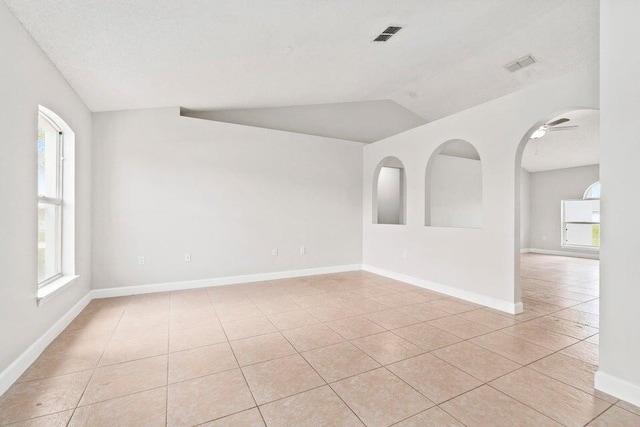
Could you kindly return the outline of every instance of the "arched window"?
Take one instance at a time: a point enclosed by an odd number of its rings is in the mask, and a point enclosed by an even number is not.
[[[75,268],[74,233],[75,229],[74,208],[74,154],[75,134],[61,118],[50,110],[41,106],[38,111],[37,134],[37,195],[38,199],[37,250],[38,303],[71,282],[75,279]]]
[[[600,197],[601,193],[600,182],[598,181],[588,187],[583,196],[583,200],[562,200],[561,204],[562,216],[562,246],[590,249],[598,249],[600,246],[600,235],[601,231],[600,218]]]
[[[373,224],[392,224],[401,225],[405,224],[406,196],[406,182],[404,167],[401,161],[395,157],[387,157],[379,163],[374,173],[373,186]]]
[[[588,187],[584,194],[583,199],[588,200],[596,199],[600,199],[600,193],[601,191],[600,182],[598,181]]]
[[[481,160],[478,152],[473,145],[466,141],[457,139],[448,141],[439,146],[434,152],[428,162],[425,175],[425,226],[469,228],[481,228],[483,221],[483,204],[482,169]]]

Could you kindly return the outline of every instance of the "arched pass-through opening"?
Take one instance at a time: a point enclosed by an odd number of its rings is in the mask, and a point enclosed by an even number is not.
[[[521,250],[536,246],[522,245],[523,241],[529,240],[527,231],[529,221],[528,208],[530,199],[532,206],[538,203],[537,197],[529,199],[528,180],[523,180],[523,176],[527,177],[539,172],[557,172],[561,169],[567,169],[599,163],[599,159],[592,161],[588,160],[598,155],[597,150],[599,114],[599,109],[575,107],[561,110],[543,117],[529,128],[520,141],[516,152],[514,168],[515,185],[514,228],[514,300],[517,312],[523,312],[521,276],[523,272],[521,262]],[[558,222],[558,226],[551,236],[541,236],[560,245],[562,237],[561,214],[554,217]],[[592,142],[585,142],[585,138],[580,138],[588,131]],[[562,202],[558,200],[555,207],[560,211]],[[577,193],[573,197],[579,198],[583,195]],[[556,254],[550,249],[547,253]],[[540,211],[532,208],[531,212]],[[528,225],[523,228],[523,222]],[[530,231],[535,232],[535,226]]]
[[[373,224],[383,224],[402,225],[406,224],[406,176],[403,163],[396,157],[390,156],[380,161],[375,170],[372,181],[372,199],[373,203],[372,210],[373,216],[372,220]]]

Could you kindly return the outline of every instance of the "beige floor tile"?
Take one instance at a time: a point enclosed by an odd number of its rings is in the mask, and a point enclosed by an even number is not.
[[[369,335],[371,335],[385,331],[383,327],[361,316],[357,316],[355,317],[350,317],[327,323],[328,326],[343,337],[349,340]]]
[[[640,415],[640,407],[627,402],[622,400],[620,400],[617,404],[617,406],[621,407],[621,408],[626,410],[632,412],[637,415]]]
[[[458,314],[480,308],[483,308],[480,305],[456,299],[450,298],[440,299],[427,303],[434,308],[447,312],[451,314]]]
[[[594,389],[594,376],[597,370],[597,366],[591,364],[575,358],[559,353],[555,353],[547,357],[537,361],[529,366],[530,368],[595,396],[611,403],[615,403],[619,400]]]
[[[348,342],[341,343],[301,353],[304,357],[323,378],[328,382],[332,382],[370,370],[380,366],[376,361],[360,350]]]
[[[229,344],[227,342],[218,344],[186,350],[169,354],[168,377],[168,382],[173,383],[216,373],[232,369],[237,368],[238,364]]]
[[[423,349],[398,336],[389,331],[364,337],[351,341],[351,343],[366,353],[382,365],[393,363],[426,352]]]
[[[466,319],[483,325],[487,327],[495,330],[500,329],[511,326],[517,323],[515,319],[482,310],[475,310],[460,314],[459,316]]]
[[[425,321],[432,320],[444,317],[451,316],[451,314],[433,307],[427,303],[421,303],[419,304],[405,306],[399,307],[398,306],[397,310],[421,321]]]
[[[552,316],[545,316],[526,323],[558,333],[570,336],[574,338],[582,340],[598,333],[598,329],[594,328],[578,323]]]
[[[319,426],[328,427],[355,427],[363,425],[356,416],[345,404],[328,386],[324,386],[261,406],[261,410],[265,420],[270,427],[315,427]]]
[[[253,317],[259,317],[263,315],[259,308],[253,303],[238,305],[219,307],[215,310],[217,314],[220,321],[225,322],[240,320]]]
[[[394,309],[387,310],[365,314],[364,317],[387,329],[395,329],[417,323],[420,321],[406,314],[400,312]]]
[[[351,310],[347,308],[343,307],[323,306],[325,307],[316,307],[307,309],[307,311],[315,317],[322,322],[328,322],[334,320],[350,317],[357,314]]]
[[[534,409],[567,426],[582,426],[589,422],[609,407],[608,403],[582,391],[527,368],[524,368],[506,375],[489,384],[495,388]]]
[[[458,316],[451,316],[427,322],[431,325],[435,326],[461,338],[466,339],[492,332],[493,329],[472,321],[463,318]]]
[[[246,410],[223,418],[200,425],[200,427],[265,427],[261,414],[257,408]]]
[[[522,366],[504,357],[469,342],[461,342],[435,351],[431,353],[440,358],[484,382],[488,382],[505,374],[514,371]]]
[[[285,330],[281,332],[295,348],[297,351],[301,352],[327,346],[344,341],[342,337],[326,325],[322,324],[317,324],[298,328]]]
[[[285,312],[292,311],[300,310],[300,307],[296,304],[291,299],[284,297],[280,298],[276,298],[265,300],[255,301],[255,303],[261,311],[265,314],[273,314]]]
[[[600,310],[599,309],[599,299],[594,299],[594,300],[577,305],[571,308],[578,311],[579,311],[588,313],[594,315],[599,315]]]
[[[226,337],[221,326],[205,326],[179,330],[171,330],[169,337],[169,351],[174,352],[209,345],[220,343],[227,341]]]
[[[436,403],[440,403],[466,392],[482,384],[483,383],[461,370],[430,354],[426,354],[392,364],[387,368],[431,400]]]
[[[240,365],[244,366],[277,358],[296,353],[295,349],[289,343],[280,333],[273,333],[231,342],[231,346]]]
[[[640,426],[640,415],[638,415],[615,406],[613,406],[602,414],[592,422],[589,425],[589,427],[635,427]]]
[[[500,330],[502,332],[546,348],[550,350],[557,351],[569,346],[578,342],[578,340],[574,338],[534,326],[528,322],[526,323],[522,323]]]
[[[598,366],[599,362],[599,345],[591,343],[587,341],[582,341],[562,350],[560,353],[569,356],[573,357],[596,366]]]
[[[60,412],[31,419],[7,425],[9,427],[66,427],[74,411],[75,410],[69,410]]]
[[[559,311],[552,314],[553,316],[585,325],[594,328],[599,328],[599,316],[585,312],[571,309],[564,309],[566,310]]]
[[[172,312],[170,316],[170,330],[187,329],[209,324],[213,326],[217,324],[218,320],[216,313],[211,307],[206,309],[190,310],[186,310],[180,313]]]
[[[411,417],[395,425],[395,427],[465,427],[461,423],[441,409],[436,406],[421,413]]]
[[[326,383],[305,360],[297,354],[241,368],[258,405],[266,403],[320,386]]]
[[[164,426],[166,419],[166,402],[167,390],[165,386],[155,389],[130,395],[78,408],[73,415],[69,427],[88,426],[97,427],[102,426],[106,427],[117,426]]]
[[[522,365],[528,364],[534,361],[542,358],[554,352],[546,348],[531,343],[511,335],[497,331],[493,333],[474,338],[471,342],[509,359]]]
[[[213,420],[251,408],[256,405],[240,370],[238,369],[169,385],[167,408],[167,426],[191,426]]]
[[[139,337],[132,338],[114,339],[110,342],[101,359],[98,366],[105,366],[156,356],[168,353],[169,343],[168,335],[160,339],[143,339]]]
[[[443,347],[462,341],[462,339],[443,330],[427,323],[421,323],[394,330],[394,333],[402,337],[428,351]]]
[[[236,340],[276,332],[278,331],[265,315],[260,317],[255,317],[227,322],[221,322],[229,340]]]
[[[485,385],[442,404],[442,408],[470,427],[529,427],[562,426],[553,420],[487,385]]]
[[[295,310],[297,311],[292,311],[268,315],[268,317],[275,326],[280,330],[292,329],[319,323],[318,319],[313,316],[305,310]]]
[[[72,373],[95,369],[102,355],[103,350],[100,345],[96,348],[89,346],[80,350],[79,349],[64,352],[49,348],[44,351],[36,360],[21,376],[17,382],[21,382],[52,377]]]
[[[91,371],[84,371],[45,379],[13,384],[0,398],[0,425],[3,425],[72,409],[76,406],[91,376]]]
[[[372,312],[385,310],[389,308],[377,301],[370,299],[361,299],[357,300],[352,300],[343,303],[340,305],[351,310],[357,314],[364,314]]]
[[[586,341],[590,343],[597,344],[599,344],[599,334],[597,334],[595,335],[590,337],[585,340]]]
[[[538,292],[530,292],[526,297],[542,302],[555,305],[561,307],[566,308],[574,306],[581,303],[579,301],[563,298],[560,296],[552,294],[549,294],[544,291]]]
[[[80,405],[85,405],[107,400],[142,391],[167,385],[167,355],[155,357],[98,368],[94,373],[81,400]]]
[[[367,426],[374,427],[391,425],[432,407],[433,403],[385,369],[381,368],[368,372],[332,384],[333,389]]]
[[[417,292],[405,292],[396,294],[383,296],[372,298],[374,300],[380,303],[385,305],[390,308],[396,308],[410,305],[417,304],[433,300],[433,298],[430,299],[426,294],[422,294]]]

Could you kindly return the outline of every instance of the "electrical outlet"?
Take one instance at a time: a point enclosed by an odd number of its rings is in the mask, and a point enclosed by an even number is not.
[[[273,256],[277,256],[278,254],[278,250],[279,249],[276,248],[272,249],[272,254]]]
[[[191,254],[189,253],[185,253],[184,257],[184,261],[187,263],[191,262]]]
[[[547,236],[545,235],[543,235],[542,238],[543,241],[546,241],[547,240]]]
[[[145,265],[145,257],[143,256],[138,256],[138,265]]]
[[[304,254],[302,255],[306,254],[306,250],[305,246],[301,246],[300,249],[300,254]]]
[[[408,250],[405,249],[403,253],[403,258],[407,259],[408,257]]]

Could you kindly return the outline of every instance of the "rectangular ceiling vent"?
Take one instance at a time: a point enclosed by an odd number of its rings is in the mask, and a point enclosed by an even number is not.
[[[374,41],[379,42],[385,42],[388,40],[402,29],[402,27],[398,26],[388,26],[383,32],[374,39]]]
[[[515,72],[533,64],[538,61],[530,54],[509,63],[503,67],[510,72]]]

